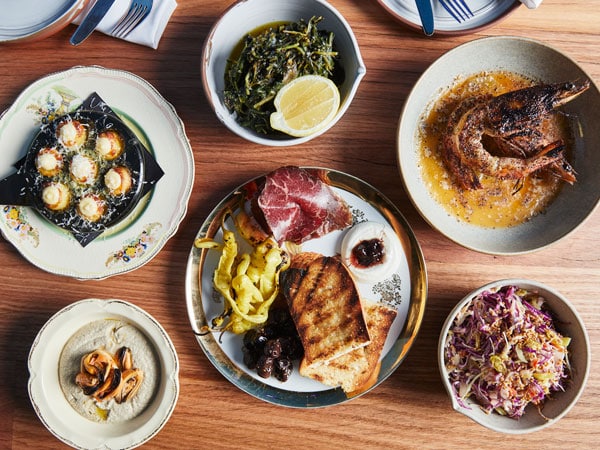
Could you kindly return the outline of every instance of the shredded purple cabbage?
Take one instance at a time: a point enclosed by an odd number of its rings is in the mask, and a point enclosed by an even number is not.
[[[464,401],[472,395],[488,414],[493,411],[516,419],[522,416],[527,405],[531,403],[540,407],[545,398],[553,392],[564,390],[564,383],[570,373],[567,350],[570,339],[562,336],[554,328],[552,317],[541,309],[545,299],[537,294],[514,286],[504,286],[495,292],[486,291],[477,296],[458,313],[448,333],[445,344],[445,364],[453,390],[460,404],[468,408]]]

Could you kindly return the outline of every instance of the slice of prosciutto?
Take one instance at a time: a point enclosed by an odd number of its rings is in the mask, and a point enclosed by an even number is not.
[[[318,176],[318,171],[291,166],[287,166],[278,169],[266,175],[264,185],[256,197],[256,203],[264,219],[264,223],[275,239],[280,243],[288,241],[298,244],[314,238],[320,237],[335,230],[343,229],[352,224],[352,214],[346,202],[327,184]]]

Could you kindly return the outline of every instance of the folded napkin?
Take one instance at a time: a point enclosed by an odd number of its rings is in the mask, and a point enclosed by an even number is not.
[[[537,8],[542,2],[544,0],[520,0],[523,4],[527,6],[528,8],[533,9]]]
[[[173,12],[177,6],[176,0],[154,0],[152,9],[150,13],[124,40],[156,49],[168,22]],[[113,28],[128,11],[132,0],[116,0],[98,25],[95,30],[110,35]],[[73,22],[79,24],[87,14],[96,1],[92,1]]]

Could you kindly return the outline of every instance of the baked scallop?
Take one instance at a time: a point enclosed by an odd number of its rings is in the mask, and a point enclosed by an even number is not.
[[[53,182],[47,184],[43,189],[41,195],[44,206],[50,210],[56,212],[65,210],[70,205],[71,195],[69,188],[64,184],[60,182]]]
[[[81,184],[85,184],[89,185],[95,183],[98,173],[98,165],[93,159],[85,155],[79,153],[74,155],[71,161],[69,170],[70,172],[71,178]]]
[[[62,169],[64,163],[62,154],[54,147],[43,147],[37,154],[35,161],[36,168],[41,175],[47,177],[52,177],[58,174]]]
[[[81,198],[77,206],[76,210],[80,217],[89,222],[96,222],[100,220],[104,214],[106,210],[106,203],[103,198],[96,194],[87,194]]]
[[[125,143],[123,138],[120,133],[114,130],[107,130],[99,133],[96,140],[95,149],[99,156],[106,160],[110,161],[115,159],[121,155],[125,148]]]
[[[88,131],[86,126],[82,123],[76,120],[67,120],[67,121],[60,123],[57,128],[57,136],[60,143],[69,150],[76,150],[83,146],[87,140],[88,136]]]
[[[146,171],[146,150],[133,133],[118,117],[104,110],[98,111],[80,109],[50,121],[42,126],[29,147],[21,172],[25,189],[23,193],[41,215],[50,222],[67,231],[84,247],[109,228],[120,222],[132,212],[143,195],[164,173],[148,155],[153,171]],[[94,104],[102,104],[95,98]]]
[[[130,170],[124,166],[116,166],[107,171],[104,177],[104,183],[111,196],[118,196],[126,194],[132,188],[132,178]]]

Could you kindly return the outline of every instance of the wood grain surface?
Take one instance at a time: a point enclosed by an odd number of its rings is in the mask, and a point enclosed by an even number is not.
[[[534,38],[560,49],[576,60],[595,82],[600,82],[600,10],[597,0],[545,0],[537,11],[521,7],[503,21],[474,35],[427,38],[397,22],[374,0],[331,0],[354,28],[368,71],[348,112],[334,128],[314,141],[294,147],[268,149],[241,140],[222,126],[207,103],[200,80],[201,49],[210,28],[230,0],[180,0],[157,51],[95,33],[82,45],[73,48],[68,41],[75,28],[73,24],[43,41],[0,46],[0,112],[9,107],[23,89],[44,75],[79,65],[97,65],[130,71],[149,81],[174,106],[185,125],[195,156],[195,181],[186,216],[177,233],[154,259],[135,271],[100,281],[81,281],[44,272],[28,262],[10,243],[0,238],[0,448],[65,448],[39,421],[27,395],[27,356],[34,338],[45,322],[60,309],[82,298],[119,298],[135,303],[157,318],[172,338],[180,359],[180,398],[171,419],[145,448],[442,448],[593,448],[600,439],[600,216],[598,210],[574,234],[550,248],[522,256],[504,257],[486,255],[462,248],[433,230],[418,214],[402,188],[396,161],[396,132],[401,108],[416,80],[435,59],[456,45],[485,36],[513,35]],[[187,258],[198,228],[218,201],[243,181],[285,164],[325,166],[350,173],[377,187],[398,206],[408,220],[422,247],[428,268],[429,294],[424,320],[416,342],[404,362],[390,378],[368,394],[347,403],[323,409],[300,410],[274,406],[247,395],[223,378],[202,352],[192,332],[186,309],[184,280]],[[531,278],[553,286],[571,300],[586,323],[592,346],[592,369],[585,392],[570,413],[552,427],[529,435],[507,436],[491,432],[453,411],[441,383],[436,360],[438,333],[449,310],[469,291],[489,281],[510,277]]]

